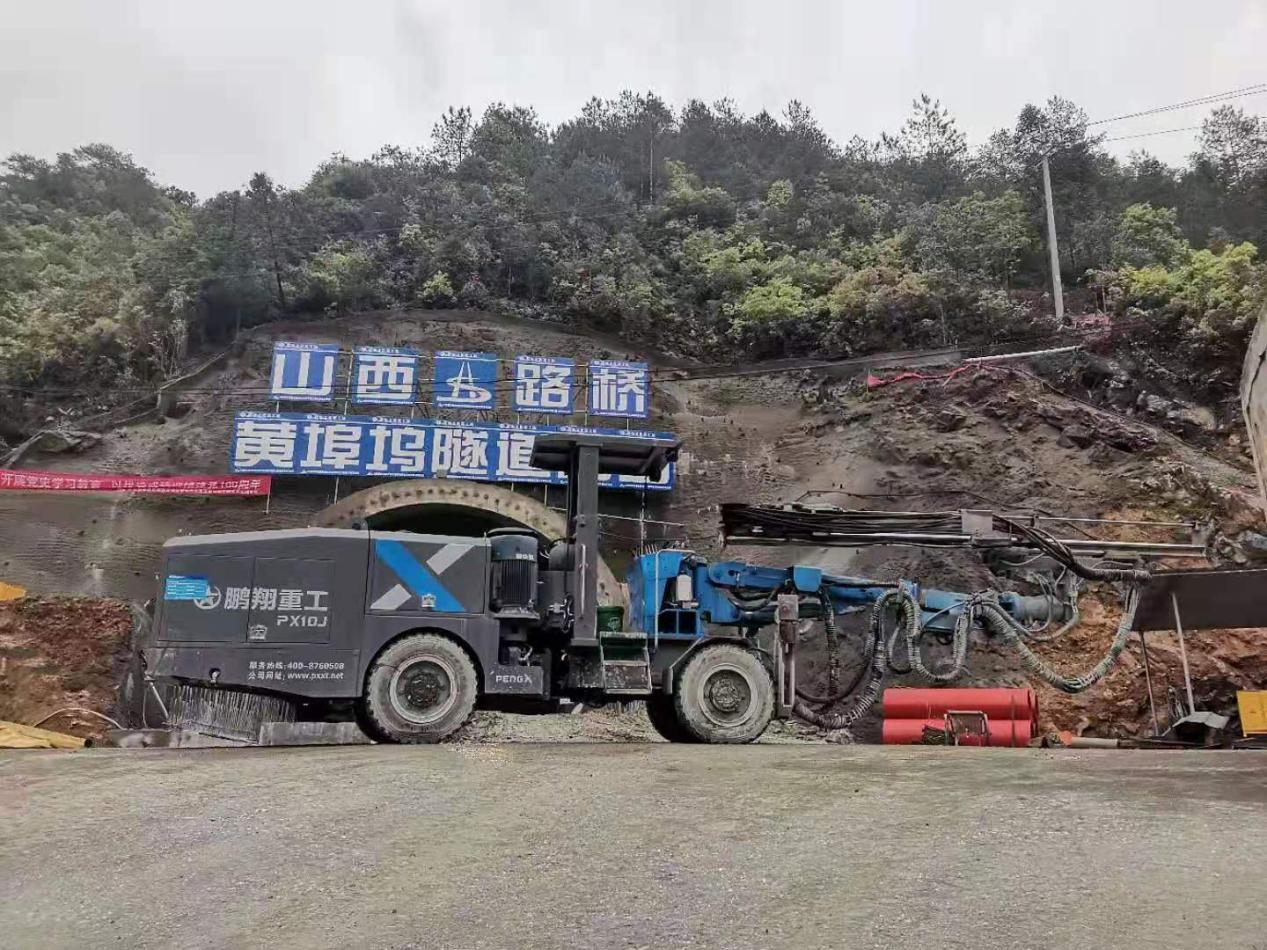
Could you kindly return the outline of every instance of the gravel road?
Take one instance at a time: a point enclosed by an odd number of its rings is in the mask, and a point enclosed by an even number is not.
[[[812,746],[698,747],[630,744],[325,748],[280,750],[0,752],[0,929],[5,947],[568,948],[701,947],[896,948],[1267,948],[1261,884],[1267,874],[1267,756],[1255,753],[1080,752]]]

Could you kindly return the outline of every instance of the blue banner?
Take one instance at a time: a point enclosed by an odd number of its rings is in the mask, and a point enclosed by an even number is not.
[[[353,402],[361,404],[410,404],[415,401],[420,357],[416,350],[368,346],[355,348],[351,385]]]
[[[498,360],[495,354],[473,352],[439,351],[435,354],[434,367],[433,396],[435,405],[440,408],[487,410],[496,408],[496,388],[498,373]]]
[[[517,411],[557,414],[570,414],[574,412],[575,396],[575,361],[571,359],[533,356],[517,356],[514,362],[513,408]]]
[[[673,436],[663,433],[566,426],[477,423],[371,417],[349,417],[321,414],[286,414],[243,411],[236,414],[231,451],[231,472],[240,473],[421,478],[444,477],[497,482],[566,483],[565,474],[533,468],[530,463],[534,437],[540,433],[567,433],[626,436],[671,442]],[[599,483],[605,487],[669,490],[675,485],[675,465],[670,464],[657,482],[638,476],[601,475]]]
[[[314,344],[287,342],[275,342],[273,348],[269,398],[278,401],[333,401],[340,352],[339,345]]]
[[[589,394],[588,413],[594,416],[615,416],[631,418],[647,418],[649,414],[649,371],[646,363],[609,360],[592,360],[589,364]]]

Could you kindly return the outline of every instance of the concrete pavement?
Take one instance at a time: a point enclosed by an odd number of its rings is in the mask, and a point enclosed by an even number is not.
[[[1267,873],[1267,755],[1258,753],[1098,752],[775,745],[716,747],[629,745],[475,745],[178,751],[0,752],[0,942],[7,947],[352,947],[587,948],[596,947],[1071,948],[1267,948],[1261,883]]]

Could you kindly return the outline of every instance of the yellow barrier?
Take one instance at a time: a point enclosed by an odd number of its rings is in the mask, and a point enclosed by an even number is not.
[[[1237,691],[1237,700],[1243,735],[1247,736],[1267,734],[1267,691]]]
[[[0,721],[0,748],[19,749],[78,749],[84,747],[84,740],[74,736],[12,722]]]

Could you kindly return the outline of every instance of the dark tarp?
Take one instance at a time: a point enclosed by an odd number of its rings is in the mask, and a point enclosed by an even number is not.
[[[1156,572],[1144,587],[1132,628],[1139,631],[1176,630],[1171,596],[1173,592],[1177,597],[1181,622],[1185,631],[1220,628],[1267,628],[1267,569],[1237,570],[1218,570],[1202,569]]]

